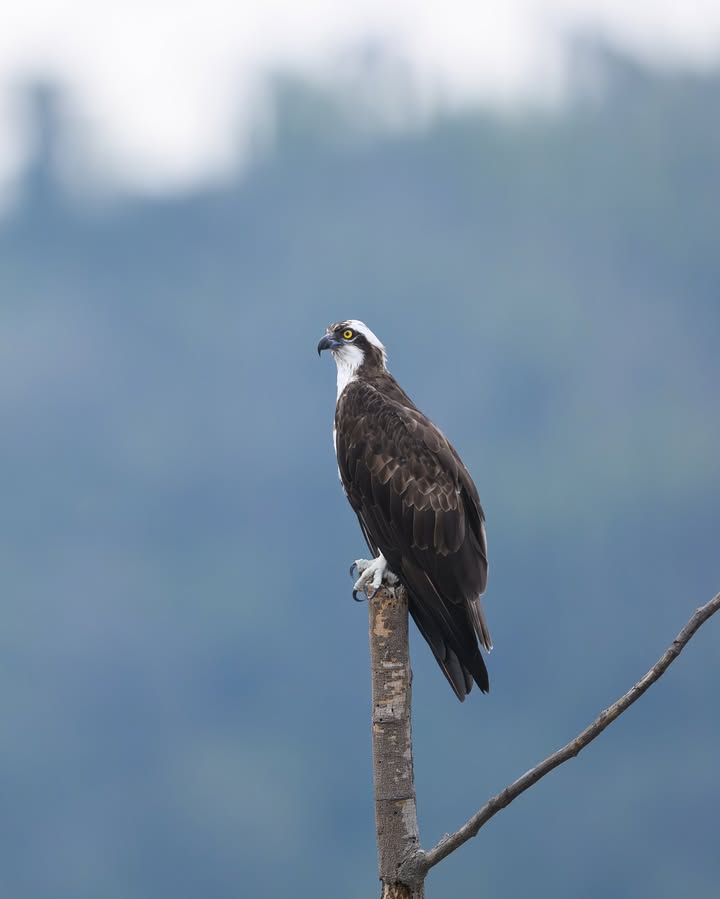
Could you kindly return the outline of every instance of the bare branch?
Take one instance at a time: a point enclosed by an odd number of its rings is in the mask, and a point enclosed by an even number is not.
[[[654,683],[659,679],[684,648],[696,632],[720,607],[720,593],[709,602],[697,610],[660,659],[629,691],[598,716],[595,721],[570,742],[531,769],[487,802],[466,824],[425,853],[419,852],[405,863],[403,874],[408,875],[425,873],[479,832],[490,819],[555,768],[574,757],[625,711]]]

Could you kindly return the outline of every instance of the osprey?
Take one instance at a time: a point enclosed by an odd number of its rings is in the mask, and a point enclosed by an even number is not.
[[[354,586],[353,595],[363,590],[371,597],[385,579],[388,583],[402,582],[409,594],[409,611],[458,698],[463,701],[474,681],[484,693],[489,691],[488,673],[477,641],[488,651],[493,647],[480,599],[486,587],[488,562],[484,515],[475,485],[452,445],[438,428],[414,405],[387,369],[385,347],[366,325],[354,319],[331,324],[318,344],[318,353],[330,349],[337,366],[337,398],[333,436],[340,479],[374,559],[354,562],[360,576]]]

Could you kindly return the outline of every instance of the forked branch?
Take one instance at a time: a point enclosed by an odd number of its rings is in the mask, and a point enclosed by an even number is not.
[[[574,757],[600,734],[625,711],[653,684],[659,679],[678,656],[696,632],[720,607],[720,593],[705,605],[698,609],[655,665],[625,694],[596,718],[589,726],[570,742],[538,764],[492,798],[456,832],[440,841],[435,847],[426,852],[420,851],[406,861],[401,870],[401,877],[410,881],[423,877],[428,871],[471,838],[495,815],[555,768]]]

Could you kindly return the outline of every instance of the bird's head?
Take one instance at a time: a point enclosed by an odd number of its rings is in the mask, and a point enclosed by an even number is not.
[[[386,369],[386,353],[385,348],[378,338],[363,322],[356,320],[347,320],[331,324],[318,344],[318,355],[324,350],[330,350],[335,360],[339,373],[345,370],[351,378],[362,365],[367,369]]]

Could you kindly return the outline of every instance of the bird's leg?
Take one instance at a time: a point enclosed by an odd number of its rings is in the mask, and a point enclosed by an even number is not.
[[[384,580],[391,586],[398,583],[398,578],[388,567],[386,558],[381,553],[376,559],[372,560],[359,559],[354,562],[350,570],[351,576],[355,568],[359,576],[353,587],[353,598],[357,600],[357,593],[365,592],[367,598],[372,598],[379,588]]]

